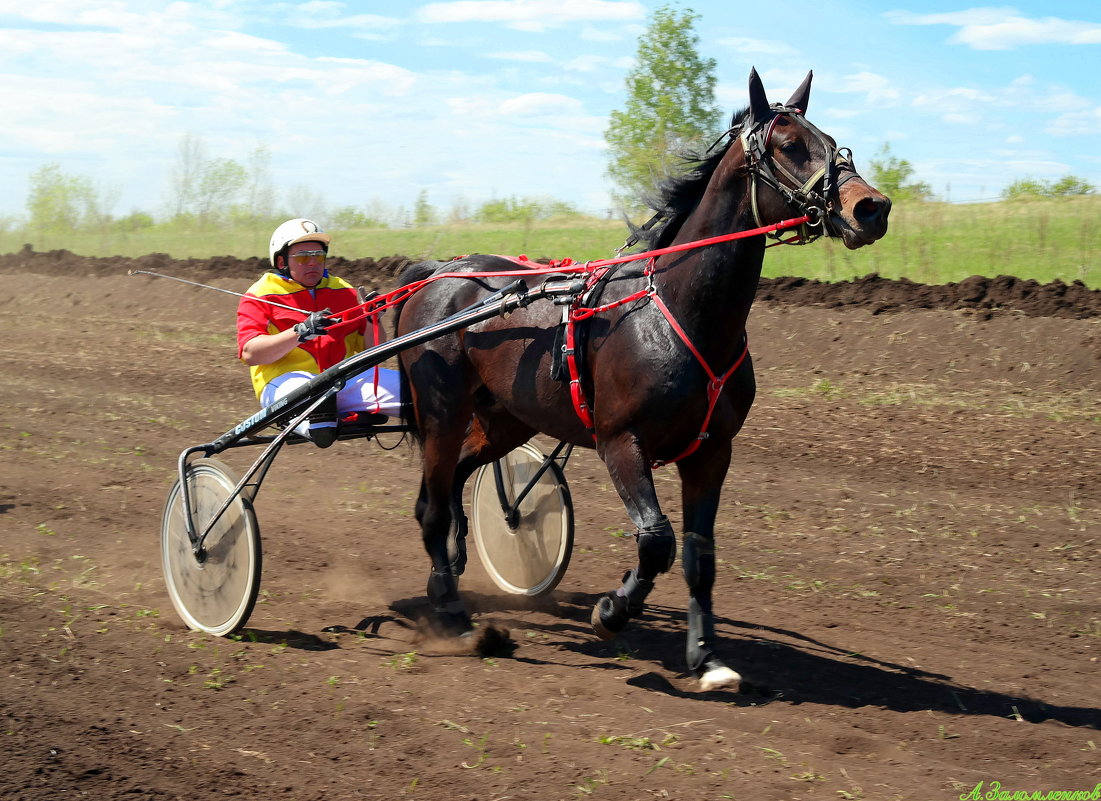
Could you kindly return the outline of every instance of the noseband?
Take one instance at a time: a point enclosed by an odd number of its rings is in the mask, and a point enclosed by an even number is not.
[[[723,137],[737,135],[742,145],[751,182],[750,197],[755,222],[758,227],[763,226],[758,207],[758,186],[762,184],[778,192],[785,203],[811,218],[809,222],[799,227],[799,244],[805,244],[831,232],[829,218],[839,197],[840,188],[847,182],[858,175],[853,165],[850,149],[834,147],[825,135],[805,118],[801,109],[774,103],[771,115],[748,126],[743,124],[732,127]],[[799,179],[770,156],[768,150],[773,131],[782,116],[804,127],[822,146],[827,155],[826,163],[805,181]],[[781,231],[770,235],[779,238]]]

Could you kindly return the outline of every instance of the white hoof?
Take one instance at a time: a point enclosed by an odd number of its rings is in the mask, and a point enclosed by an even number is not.
[[[720,689],[729,689],[737,693],[739,689],[742,678],[738,673],[726,666],[723,666],[709,670],[701,675],[699,679],[701,691],[705,692]]]

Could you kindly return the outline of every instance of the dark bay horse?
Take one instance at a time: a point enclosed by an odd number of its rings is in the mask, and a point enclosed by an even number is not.
[[[590,291],[588,305],[613,307],[588,319],[580,384],[591,413],[591,432],[575,410],[569,384],[552,378],[552,352],[563,309],[544,301],[402,352],[401,362],[423,450],[423,480],[416,513],[432,564],[427,593],[443,629],[459,635],[471,629],[448,552],[449,535],[464,483],[478,467],[501,457],[540,432],[562,441],[597,449],[637,531],[638,560],[617,589],[602,597],[592,612],[592,624],[599,637],[612,638],[640,613],[657,576],[671,569],[677,551],[673,528],[659,506],[652,473],[653,465],[675,459],[682,485],[683,527],[682,566],[689,593],[687,660],[702,689],[737,688],[741,677],[717,657],[711,599],[715,572],[714,527],[722,485],[731,461],[731,441],[741,428],[755,396],[755,380],[744,331],[760,276],[766,236],[753,236],[623,264]],[[811,73],[787,103],[770,105],[755,69],[749,80],[750,107],[736,115],[724,141],[698,159],[694,170],[661,186],[656,226],[635,232],[645,246],[658,249],[809,215],[806,239],[828,234],[852,249],[871,244],[886,234],[890,201],[858,176],[846,151],[806,120]],[[408,299],[398,315],[399,335],[427,326],[479,300],[513,280],[492,274],[517,268],[515,261],[495,256],[472,256],[446,263],[426,262],[410,267],[400,278],[404,285],[441,271],[472,273],[471,277],[434,281]],[[651,290],[631,302],[613,306],[641,289]]]

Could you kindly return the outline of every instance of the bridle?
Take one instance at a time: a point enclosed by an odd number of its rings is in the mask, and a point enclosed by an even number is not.
[[[750,190],[751,208],[756,229],[766,227],[760,216],[758,200],[759,185],[763,184],[779,193],[784,202],[795,210],[795,217],[808,216],[810,220],[794,228],[777,229],[765,235],[785,244],[806,244],[837,230],[830,224],[830,215],[839,199],[840,187],[857,176],[850,148],[837,148],[823,132],[806,120],[800,108],[777,103],[770,106],[771,114],[760,121],[750,119],[734,124],[719,136],[705,152],[710,153],[722,142],[737,138],[742,146],[751,183]],[[804,182],[770,157],[768,149],[774,128],[782,116],[787,116],[810,132],[828,155],[825,165],[817,170]],[[667,218],[667,212],[659,211],[645,223],[633,229],[631,236],[615,252],[621,254],[641,240],[643,234]],[[797,236],[784,240],[782,236],[794,229]]]
[[[838,148],[816,127],[805,118],[801,109],[777,103],[771,106],[772,114],[760,120],[752,120],[734,125],[717,140],[737,136],[743,148],[751,183],[750,192],[751,205],[755,224],[760,228],[763,224],[759,213],[758,192],[761,184],[775,190],[787,205],[810,217],[810,221],[799,227],[797,244],[805,244],[831,232],[830,214],[834,211],[841,187],[850,180],[858,176],[852,161],[851,151],[847,148]],[[806,129],[821,145],[827,156],[825,164],[803,182],[769,155],[769,144],[777,123],[783,116]],[[779,239],[780,231],[771,235]]]

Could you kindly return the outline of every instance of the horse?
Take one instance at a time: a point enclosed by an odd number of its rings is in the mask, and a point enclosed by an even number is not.
[[[651,206],[658,212],[648,226],[632,227],[634,242],[662,254],[620,264],[592,283],[584,300],[597,312],[577,316],[571,382],[551,376],[562,307],[541,302],[402,351],[399,364],[423,458],[423,478],[415,511],[431,566],[427,589],[436,625],[449,635],[469,635],[473,624],[458,591],[453,525],[464,529],[460,491],[475,469],[501,457],[539,433],[598,452],[637,532],[637,564],[626,572],[619,587],[601,596],[590,617],[595,635],[610,640],[641,614],[657,577],[673,568],[677,547],[675,531],[659,505],[652,472],[656,465],[676,460],[683,508],[682,568],[688,591],[686,661],[701,690],[738,690],[742,677],[717,654],[712,595],[716,572],[714,530],[722,486],[732,460],[731,441],[743,425],[755,396],[754,371],[744,331],[760,276],[766,245],[764,233],[666,253],[671,247],[735,232],[752,231],[802,215],[801,238],[834,237],[851,250],[872,244],[886,234],[891,201],[859,176],[848,152],[806,119],[812,71],[785,104],[770,104],[755,68],[749,78],[749,106],[734,115],[729,129],[687,172],[662,183]],[[517,261],[503,256],[474,255],[447,262],[422,262],[405,269],[398,282],[403,286],[444,273],[465,275],[429,282],[400,306],[395,326],[400,336],[455,313],[516,279]],[[527,281],[533,286],[547,277],[538,272]]]

